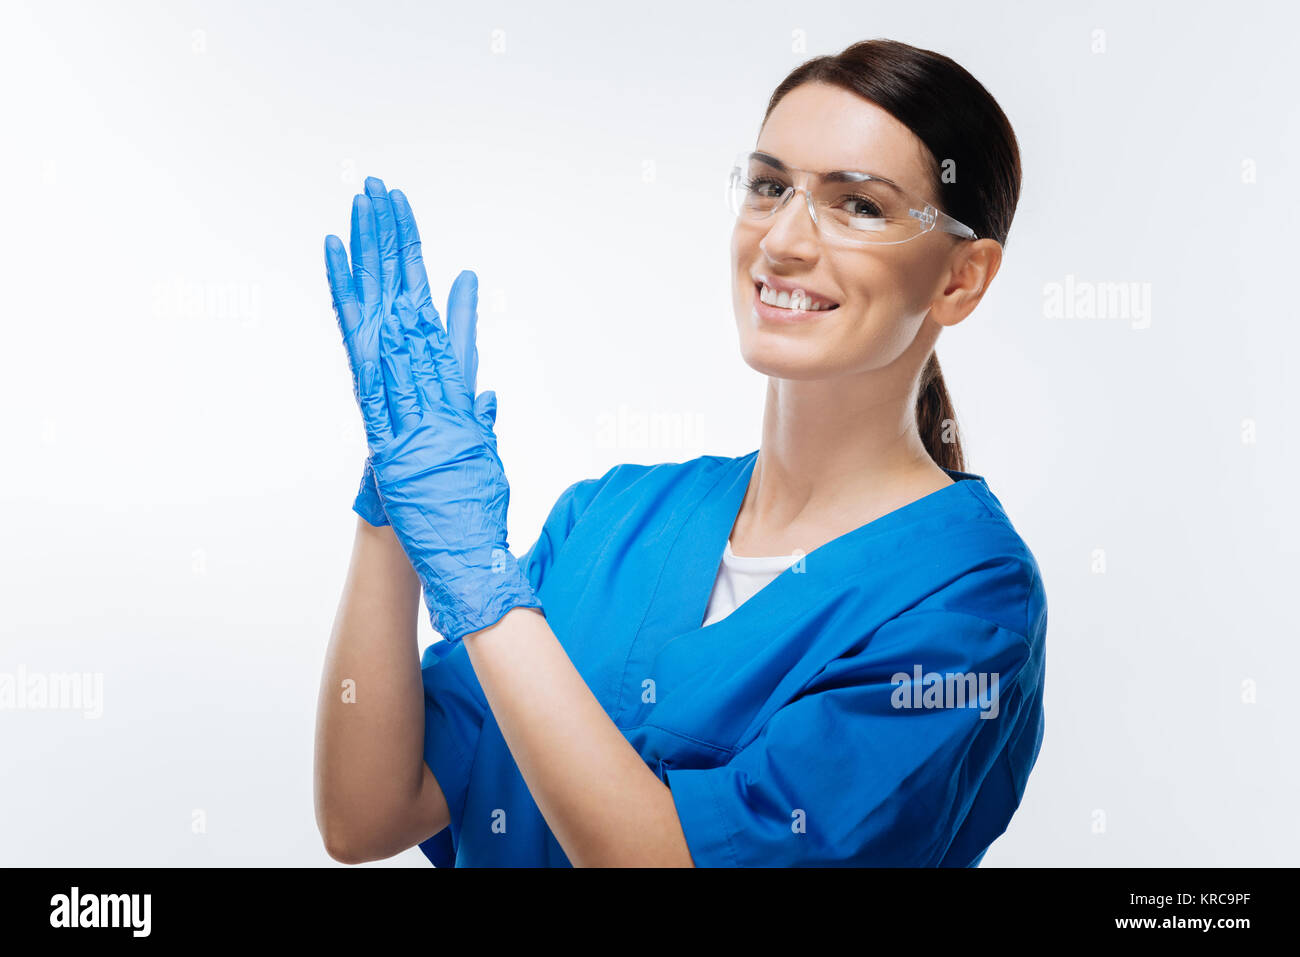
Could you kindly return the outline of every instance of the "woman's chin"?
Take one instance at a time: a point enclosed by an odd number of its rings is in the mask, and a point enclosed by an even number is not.
[[[782,379],[807,380],[823,378],[834,371],[835,362],[821,351],[814,348],[798,348],[787,341],[781,341],[769,336],[756,336],[747,341],[742,338],[740,351],[743,361],[753,369],[763,375]]]

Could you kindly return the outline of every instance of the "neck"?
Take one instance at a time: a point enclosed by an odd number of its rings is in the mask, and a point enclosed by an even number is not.
[[[917,430],[915,412],[916,367],[912,372],[884,369],[823,380],[769,379],[764,414],[762,443],[736,526],[751,537],[780,539],[792,528],[818,529],[834,537],[953,482],[929,456]]]

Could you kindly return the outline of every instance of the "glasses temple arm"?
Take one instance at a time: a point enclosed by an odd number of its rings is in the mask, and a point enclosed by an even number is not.
[[[954,218],[945,212],[937,211],[941,226],[944,231],[960,237],[973,240],[977,238],[975,232],[969,227]]]

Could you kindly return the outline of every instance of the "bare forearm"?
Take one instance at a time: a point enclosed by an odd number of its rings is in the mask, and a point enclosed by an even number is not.
[[[420,795],[427,770],[423,762],[424,712],[417,637],[419,582],[390,526],[377,528],[359,520],[350,567],[325,659],[318,704],[315,765],[315,794],[318,825],[328,844],[356,849],[401,842],[384,830],[403,826]],[[402,846],[429,836],[423,833]]]
[[[670,792],[621,733],[577,672],[543,615],[535,609],[516,608],[492,626],[465,637],[468,654],[497,723],[535,802],[573,866],[693,866]]]

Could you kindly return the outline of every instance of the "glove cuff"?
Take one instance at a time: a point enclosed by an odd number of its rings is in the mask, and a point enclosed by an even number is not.
[[[467,635],[495,624],[509,611],[518,607],[542,608],[541,601],[512,555],[507,552],[509,567],[502,572],[489,572],[493,580],[479,588],[466,588],[462,594],[485,594],[485,600],[481,606],[473,607],[457,596],[447,594],[443,589],[436,589],[432,583],[426,584],[425,595],[432,627],[448,641],[460,641]]]
[[[390,524],[385,513],[377,488],[374,473],[368,458],[353,506],[353,511],[374,527],[384,527]]]

